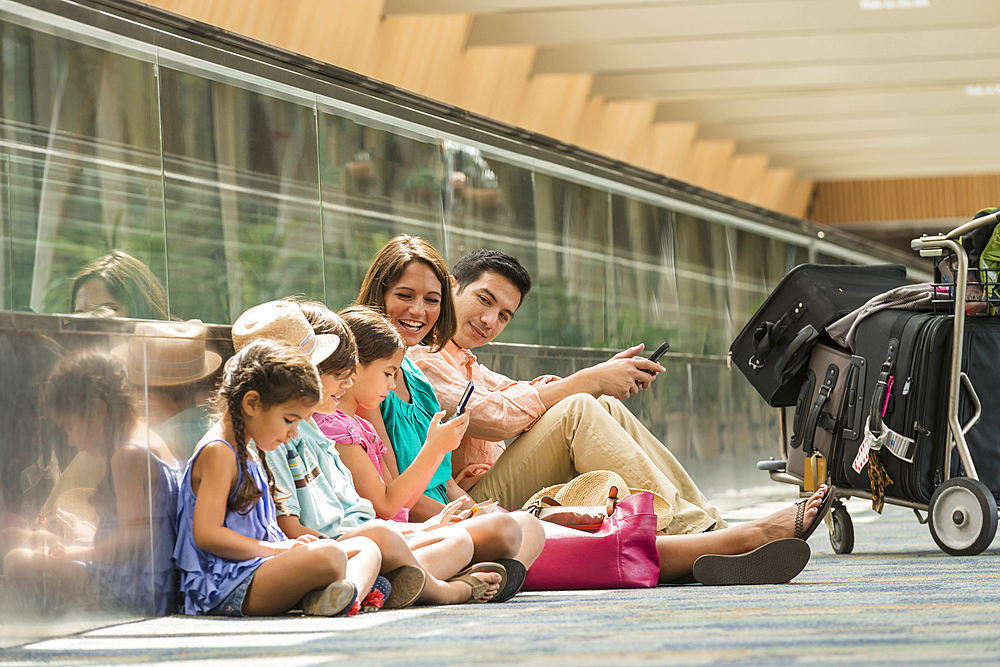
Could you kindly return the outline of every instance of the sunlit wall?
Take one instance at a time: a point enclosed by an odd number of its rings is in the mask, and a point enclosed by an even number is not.
[[[296,293],[336,308],[352,302],[372,255],[394,234],[425,236],[452,262],[469,250],[487,246],[516,254],[534,276],[535,287],[498,343],[483,351],[481,359],[507,374],[527,378],[548,372],[565,374],[635,343],[671,342],[666,375],[630,405],[686,466],[709,494],[766,482],[752,462],[776,453],[775,415],[724,362],[731,340],[781,277],[800,262],[865,263],[899,259],[895,254],[693,190],[616,175],[611,169],[460,123],[428,106],[406,106],[321,75],[58,0],[26,5],[0,0],[0,405],[3,552],[16,553],[3,577],[0,622],[21,614],[26,601],[46,613],[79,604],[90,610],[150,615],[170,608],[163,580],[170,496],[158,476],[163,465],[183,465],[203,425],[212,372],[164,400],[151,355],[186,337],[199,342],[203,361],[232,353],[226,326],[212,326],[196,335],[139,324],[149,312],[107,312],[73,296],[73,277],[91,261],[117,249],[140,260],[165,290],[163,317],[226,325],[256,303]],[[107,409],[120,400],[135,416],[92,452],[73,437],[73,411],[56,410],[49,399],[56,370],[85,356],[121,381],[122,396],[98,396]],[[122,503],[139,507],[119,572],[103,569],[93,545],[115,531]],[[113,472],[126,463],[120,452],[144,456],[144,485],[124,500]],[[78,375],[57,375],[90,401]],[[57,542],[82,550],[76,561]],[[162,425],[182,413],[181,425]]]

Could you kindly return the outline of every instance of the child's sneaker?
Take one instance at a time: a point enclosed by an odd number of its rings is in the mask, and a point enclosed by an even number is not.
[[[357,614],[358,600],[357,589],[354,584],[346,581],[339,581],[330,584],[326,588],[313,591],[308,594],[302,599],[301,606],[304,614],[308,615],[327,616],[353,615]]]
[[[382,576],[378,576],[370,591],[361,604],[360,613],[368,613],[380,610],[391,594],[391,586],[389,580]]]

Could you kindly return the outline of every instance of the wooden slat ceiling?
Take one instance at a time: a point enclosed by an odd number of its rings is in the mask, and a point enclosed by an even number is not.
[[[454,14],[472,15],[465,43],[468,48],[534,46],[532,75],[589,75],[591,96],[611,102],[655,102],[654,122],[696,122],[699,140],[734,141],[736,156],[767,156],[769,168],[793,168],[801,180],[879,179],[1000,173],[1000,0],[384,0],[384,17]]]

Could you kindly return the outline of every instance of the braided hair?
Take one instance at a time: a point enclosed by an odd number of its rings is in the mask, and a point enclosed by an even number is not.
[[[267,340],[254,342],[241,350],[227,361],[222,381],[215,398],[216,417],[230,416],[235,437],[234,447],[237,454],[241,482],[226,507],[230,511],[248,512],[262,495],[248,472],[247,463],[249,441],[243,411],[243,398],[250,391],[257,391],[264,407],[268,408],[294,400],[317,403],[321,396],[321,382],[315,366],[296,348],[280,342]],[[267,477],[269,490],[280,512],[282,498],[288,495],[277,488],[265,456],[261,455],[260,460]]]

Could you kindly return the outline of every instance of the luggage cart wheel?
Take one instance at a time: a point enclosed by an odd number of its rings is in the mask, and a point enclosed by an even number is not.
[[[854,547],[854,532],[853,523],[846,507],[838,499],[834,504],[829,516],[829,534],[832,547],[836,554],[851,554]]]
[[[975,555],[980,553],[992,543],[998,527],[997,505],[992,493],[981,482],[968,478],[959,477],[950,479],[938,486],[931,498],[928,509],[928,520],[932,537],[942,550],[951,555]]]

